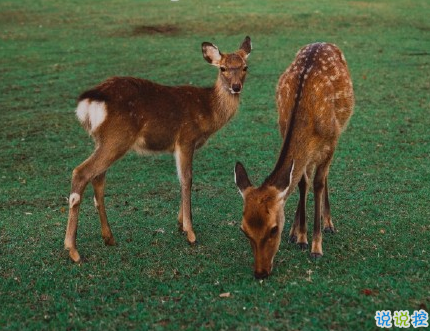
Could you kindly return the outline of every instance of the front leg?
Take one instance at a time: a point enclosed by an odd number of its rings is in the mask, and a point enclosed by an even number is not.
[[[177,171],[181,187],[181,202],[178,220],[183,231],[187,234],[187,238],[190,244],[194,244],[196,241],[196,237],[193,230],[192,225],[191,198],[192,176],[192,163],[194,151],[193,147],[183,146],[177,146],[175,153]]]
[[[290,242],[297,243],[298,246],[303,249],[307,249],[308,245],[307,236],[306,213],[306,208],[307,196],[309,188],[309,181],[307,175],[304,173],[298,185],[300,193],[300,197],[295,216],[295,219],[290,231]]]
[[[183,217],[182,204],[182,200],[181,198],[180,205],[178,215],[178,230],[181,232],[185,231],[183,229]]]

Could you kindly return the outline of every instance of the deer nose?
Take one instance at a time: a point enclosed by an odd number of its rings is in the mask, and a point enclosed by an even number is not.
[[[269,273],[265,270],[261,270],[263,271],[256,271],[254,272],[254,276],[255,278],[260,280],[263,279],[267,278],[269,275]]]
[[[233,84],[232,83],[232,88],[233,92],[238,93],[240,92],[242,87],[241,84],[237,83]]]

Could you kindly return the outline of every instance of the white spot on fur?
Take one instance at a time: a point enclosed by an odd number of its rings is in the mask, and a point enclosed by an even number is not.
[[[97,209],[99,206],[99,205],[95,196],[93,197],[94,205]]]
[[[344,92],[342,91],[337,92],[335,93],[335,97],[334,98],[336,99],[340,99],[344,96]]]
[[[77,204],[80,202],[80,195],[76,193],[72,193],[69,198],[69,207],[72,208]]]
[[[76,110],[76,114],[81,123],[89,122],[89,129],[90,133],[94,132],[104,121],[107,115],[106,104],[103,102],[90,101],[87,99],[80,101]]]
[[[282,95],[280,94],[278,94],[278,99],[277,99],[279,106],[281,104],[282,100]],[[281,108],[280,111],[283,112],[283,108]]]

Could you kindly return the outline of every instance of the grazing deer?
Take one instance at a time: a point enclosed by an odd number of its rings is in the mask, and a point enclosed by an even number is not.
[[[310,180],[314,173],[313,182],[315,209],[311,255],[316,258],[323,255],[322,246],[321,218],[323,222],[325,231],[334,232],[334,226],[331,218],[328,191],[328,177],[329,169],[340,134],[345,129],[353,110],[354,100],[352,84],[346,62],[342,53],[335,45],[326,43],[315,43],[306,46],[298,52],[294,61],[280,77],[276,93],[276,98],[279,117],[278,121],[280,130],[284,140],[281,152],[274,169],[261,186],[256,189],[251,183],[244,167],[241,163],[237,163],[235,169],[235,181],[244,200],[244,208],[241,229],[250,240],[254,257],[254,276],[259,279],[267,277],[272,271],[274,257],[278,250],[285,221],[284,208],[286,200],[298,185],[300,193],[300,198],[294,220],[289,234],[290,242],[296,242],[303,250],[308,247],[305,209]]]
[[[73,170],[67,229],[65,239],[65,249],[69,250],[69,257],[76,262],[81,261],[76,246],[76,241],[79,207],[86,186],[90,181],[94,189],[94,202],[100,216],[102,236],[106,245],[114,245],[115,241],[107,220],[104,201],[105,176],[108,168],[131,149],[143,154],[154,152],[169,152],[175,155],[177,171],[181,186],[181,202],[178,216],[179,226],[187,235],[188,240],[192,245],[197,240],[192,227],[191,202],[192,166],[194,151],[202,146],[210,136],[226,124],[237,111],[239,104],[239,95],[242,90],[247,71],[247,58],[252,49],[250,37],[246,37],[238,51],[230,54],[222,54],[215,45],[207,42],[202,43],[202,53],[207,62],[219,68],[219,73],[213,88],[202,88],[191,86],[163,86],[147,80],[128,77],[112,77],[94,88],[85,92],[79,97],[76,113],[79,120],[95,141],[95,150],[89,158]]]

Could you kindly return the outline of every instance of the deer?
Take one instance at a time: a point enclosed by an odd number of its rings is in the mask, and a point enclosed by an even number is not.
[[[253,186],[242,163],[237,162],[235,166],[235,182],[243,199],[243,214],[240,228],[250,242],[254,259],[254,277],[262,280],[271,274],[275,255],[278,251],[285,222],[284,206],[287,200],[298,185],[299,191],[299,200],[292,225],[289,232],[289,241],[297,244],[303,251],[308,248],[306,217],[306,203],[311,180],[313,185],[314,199],[314,220],[311,251],[311,257],[316,259],[323,256],[321,221],[325,232],[334,233],[335,229],[331,216],[329,200],[328,178],[329,170],[340,135],[345,129],[353,112],[354,96],[352,83],[346,61],[342,52],[336,45],[322,42],[306,45],[299,50],[293,62],[279,78],[276,90],[276,100],[279,130],[283,138],[283,144],[277,161],[273,170],[259,187]]]
[[[131,150],[140,154],[157,153],[161,152],[174,154],[181,189],[181,201],[178,216],[178,227],[185,233],[190,244],[196,244],[196,236],[192,226],[191,199],[193,156],[196,150],[203,146],[210,136],[220,129],[234,116],[238,109],[240,97],[247,73],[247,60],[252,48],[251,40],[248,35],[241,44],[239,49],[232,53],[221,53],[216,45],[204,41],[201,46],[203,57],[210,64],[218,68],[218,75],[213,87],[198,87],[189,85],[177,86],[165,86],[145,79],[130,77],[111,77],[95,87],[84,92],[79,96],[76,111],[77,118],[95,142],[95,149],[90,156],[73,170],[72,175],[68,219],[64,244],[72,261],[80,262],[81,258],[76,245],[79,209],[84,191],[88,183],[91,183],[94,191],[94,203],[99,215],[101,226],[101,233],[105,244],[111,246],[116,244],[106,214],[104,196],[106,173],[110,166]]]

